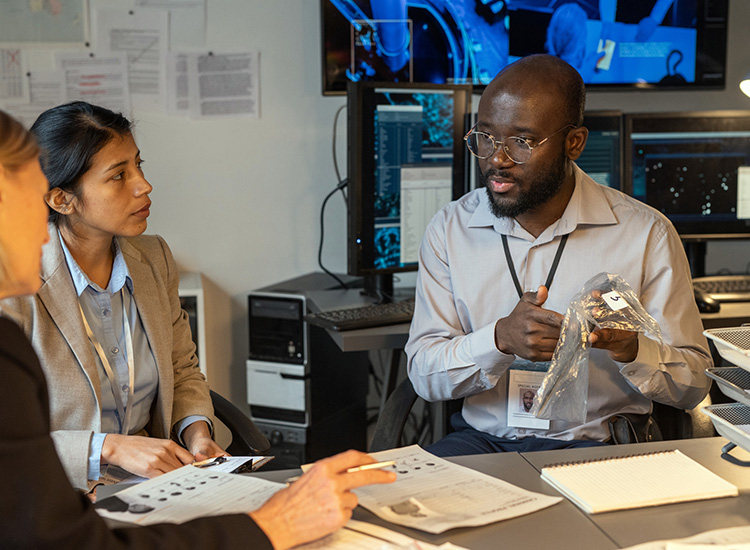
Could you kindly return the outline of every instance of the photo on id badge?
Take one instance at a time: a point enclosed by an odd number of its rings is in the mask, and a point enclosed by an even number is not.
[[[546,373],[542,370],[531,370],[512,368],[509,372],[509,381],[507,401],[508,408],[507,413],[507,422],[509,427],[537,429],[549,429],[549,420],[536,418],[530,411],[537,392]]]

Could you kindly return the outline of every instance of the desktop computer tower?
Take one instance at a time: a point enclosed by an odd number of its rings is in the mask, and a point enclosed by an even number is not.
[[[366,406],[369,366],[367,352],[342,352],[325,329],[307,324],[303,316],[308,312],[304,294],[257,291],[248,295],[249,331],[249,357],[247,361],[247,396],[252,418],[272,444],[269,454],[277,457],[265,468],[272,469],[292,468],[350,448],[366,450]]]

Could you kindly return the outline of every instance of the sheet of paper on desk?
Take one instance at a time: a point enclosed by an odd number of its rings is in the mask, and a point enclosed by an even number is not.
[[[528,491],[501,480],[439,458],[415,446],[372,453],[373,457],[380,461],[391,460],[396,461],[397,482],[386,485],[374,485],[355,489],[360,504],[384,520],[432,533],[441,533],[451,528],[482,525],[531,513],[555,504],[563,499]]]
[[[746,550],[750,549],[750,526],[739,526],[708,531],[686,538],[671,540],[658,540],[629,547],[625,550]]]
[[[157,523],[182,523],[199,517],[246,512],[257,508],[285,485],[258,478],[238,475],[188,465],[176,470],[125,489],[96,503],[95,508],[101,516],[125,522],[147,525]]]
[[[193,464],[204,469],[229,473],[242,473],[256,470],[260,467],[273,459],[273,456],[230,456],[226,457],[219,457]]]
[[[295,550],[466,550],[465,548],[449,543],[445,543],[439,546],[398,533],[384,527],[355,520],[350,520],[345,527],[317,541],[296,547]]]
[[[228,457],[219,457],[194,464],[197,466],[216,471],[231,473],[242,473],[254,471],[275,458],[274,456],[230,456]],[[118,467],[110,465],[100,476],[98,483],[104,485],[122,484],[127,485],[141,483],[149,479],[128,472]]]

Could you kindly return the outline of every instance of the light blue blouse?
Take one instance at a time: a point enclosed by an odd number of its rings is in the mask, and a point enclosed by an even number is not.
[[[98,368],[101,387],[101,432],[94,434],[91,442],[88,466],[88,480],[98,480],[101,473],[101,453],[104,440],[108,433],[122,433],[122,420],[118,412],[113,392],[117,390],[126,409],[132,408],[128,433],[132,434],[144,429],[150,418],[150,411],[158,389],[158,373],[155,360],[133,296],[134,286],[125,261],[115,239],[115,254],[111,276],[106,290],[91,281],[80,268],[61,237],[60,240],[70,274],[83,312],[95,338],[102,346],[116,379],[116,385],[111,384],[99,356],[92,347]],[[125,324],[123,320],[123,306],[126,310],[132,337],[135,371],[132,403],[128,402],[129,389],[128,385],[129,377],[125,333]],[[203,420],[210,424],[209,420],[202,416],[190,416],[179,421],[174,429],[180,439],[184,429],[193,422]]]

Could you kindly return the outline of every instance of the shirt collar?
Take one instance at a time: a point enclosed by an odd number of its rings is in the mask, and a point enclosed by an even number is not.
[[[612,225],[617,223],[617,219],[604,192],[603,187],[586,174],[576,164],[575,168],[576,186],[569,202],[559,222],[556,233],[563,234],[571,232],[580,225]]]
[[[114,258],[111,276],[106,290],[111,294],[117,293],[127,284],[128,289],[132,294],[133,290],[133,282],[123,255],[116,238],[113,240],[114,252]],[[60,234],[58,228],[58,235],[68,269],[70,273],[78,297],[90,286],[95,292],[102,292],[103,290],[100,286],[90,280],[86,274],[80,268],[70,252]]]
[[[576,184],[570,200],[560,219],[541,234],[540,238],[546,235],[550,241],[554,236],[571,233],[579,225],[610,225],[618,222],[599,184],[595,182],[576,165],[574,165]],[[493,227],[498,233],[515,236],[529,235],[511,218],[498,218],[491,212],[488,195],[483,189],[479,196],[479,205],[472,215],[468,223],[468,227]]]

